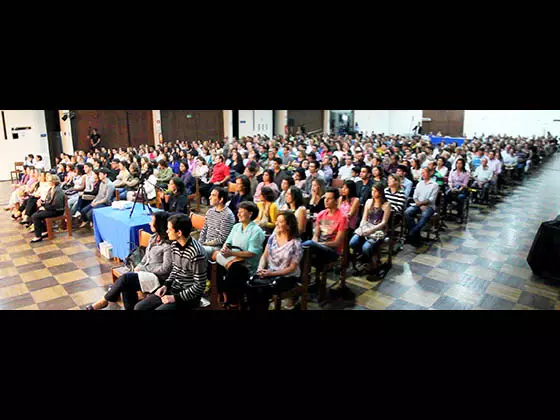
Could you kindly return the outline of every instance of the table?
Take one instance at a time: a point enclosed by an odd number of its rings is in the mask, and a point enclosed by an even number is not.
[[[129,218],[131,209],[118,210],[111,207],[104,207],[93,210],[93,218],[95,239],[98,249],[101,242],[109,242],[113,248],[113,256],[123,260],[127,257],[132,249],[139,244],[139,229],[151,232],[149,225],[151,218],[148,209],[144,210],[141,204],[136,204],[131,218]],[[152,208],[153,212],[160,210],[156,208]]]

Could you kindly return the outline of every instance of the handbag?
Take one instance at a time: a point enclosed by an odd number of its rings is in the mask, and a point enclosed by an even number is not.
[[[139,265],[143,258],[145,254],[145,249],[139,246],[136,246],[129,254],[125,259],[125,262],[124,260],[125,265],[130,271],[134,271],[135,267]]]
[[[240,257],[232,256],[226,258],[223,255],[220,251],[215,251],[212,255],[212,260],[216,261],[218,264],[227,269],[229,269],[232,264],[236,262],[243,261],[245,261],[245,259]],[[236,249],[242,251],[242,249],[238,247],[234,246],[233,249]]]
[[[263,278],[259,275],[255,275],[250,277],[249,281],[247,283],[247,287],[252,288],[250,289],[267,288],[274,288],[276,284],[276,280],[280,277],[274,276],[276,277],[269,277]]]
[[[354,233],[366,238],[371,239],[379,240],[384,238],[385,234],[382,230],[372,231],[375,227],[376,226],[369,222],[366,222],[365,224],[357,228],[354,232]]]
[[[96,196],[95,196],[91,194],[83,194],[82,197],[83,200],[92,201],[94,200]]]

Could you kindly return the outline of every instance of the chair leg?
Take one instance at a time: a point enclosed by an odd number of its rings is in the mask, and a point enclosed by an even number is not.
[[[326,292],[327,280],[327,271],[323,271],[320,276],[319,289],[319,301],[321,302],[325,300],[326,298],[327,290]]]
[[[276,295],[275,298],[274,307],[275,305],[274,309],[277,311],[281,310],[281,300],[279,295]]]
[[[47,229],[48,239],[50,240],[54,239],[54,234],[53,229],[52,222],[50,219],[46,219],[46,223]]]

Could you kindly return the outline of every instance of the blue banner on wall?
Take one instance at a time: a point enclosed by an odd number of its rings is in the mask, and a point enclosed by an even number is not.
[[[457,143],[459,147],[460,146],[464,143],[465,139],[466,138],[458,138],[446,137],[430,136],[431,143],[434,144],[439,145],[442,141],[446,144]]]

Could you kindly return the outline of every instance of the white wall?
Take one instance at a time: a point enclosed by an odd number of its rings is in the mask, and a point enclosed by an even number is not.
[[[50,169],[50,161],[45,115],[45,110],[4,110],[8,140],[4,139],[2,123],[0,118],[0,180],[10,180],[10,173],[14,168],[14,162],[19,161],[23,161],[27,154],[41,155],[45,164],[46,169]],[[26,132],[25,137],[14,140],[12,137],[12,128],[19,127],[27,127],[28,125],[32,130]],[[45,137],[40,136],[45,133]]]
[[[512,136],[539,136],[546,135],[546,131],[550,131],[552,135],[560,135],[560,122],[553,122],[554,119],[560,119],[560,111],[556,110],[465,110],[464,130],[467,137],[480,136],[484,133],[487,137],[489,135],[506,134]]]
[[[285,133],[285,126],[287,126],[287,110],[275,110],[274,113],[275,126],[275,130],[274,135],[282,135],[282,137]]]
[[[228,137],[230,140],[233,136],[233,111],[231,110],[223,110],[224,130],[224,137]]]
[[[253,134],[254,114],[254,110],[239,110],[239,137],[250,136]]]
[[[273,110],[254,110],[254,134],[265,135],[272,139],[273,133]]]
[[[159,140],[161,133],[162,135],[161,120],[161,114],[160,110],[152,110],[153,128],[153,136],[154,146],[156,146],[159,144]]]
[[[397,135],[398,134],[404,135],[408,135],[412,134],[412,130],[416,125],[422,119],[423,111],[421,110],[390,110],[389,113],[389,134]]]

